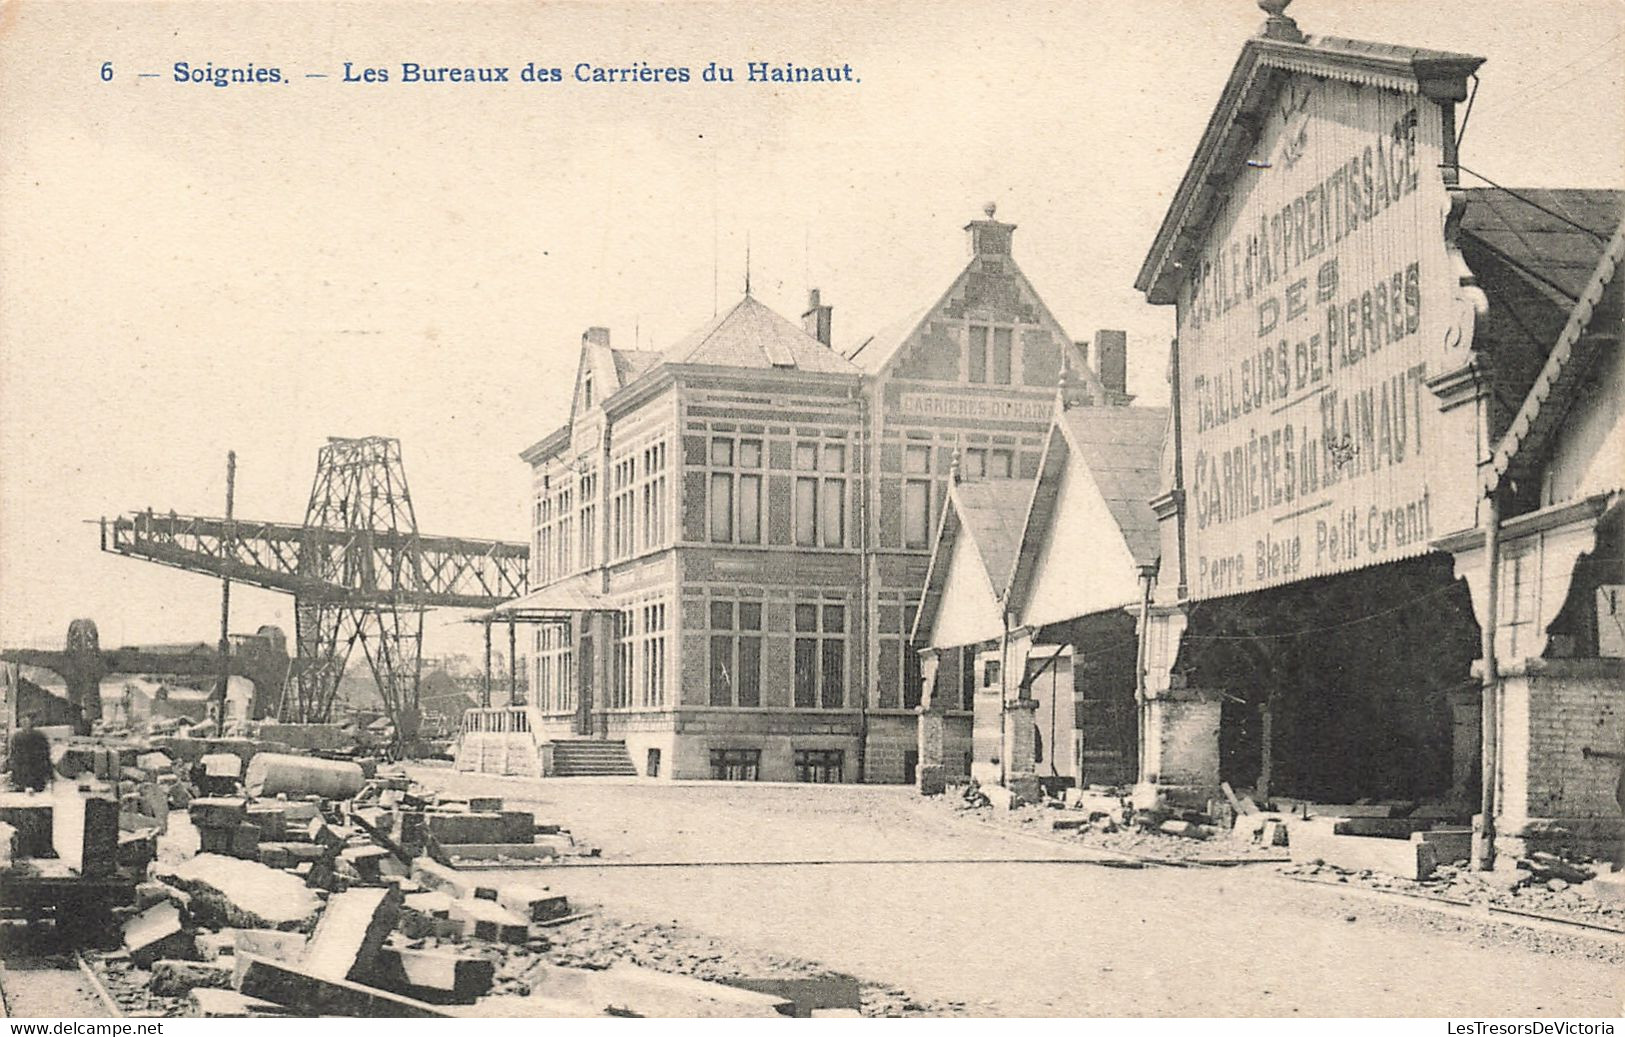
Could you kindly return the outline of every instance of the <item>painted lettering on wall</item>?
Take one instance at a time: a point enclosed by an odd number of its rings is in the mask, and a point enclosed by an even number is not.
[[[1448,202],[1438,168],[1443,156],[1441,112],[1433,102],[1416,95],[1295,75],[1282,89],[1294,102],[1273,107],[1249,164],[1223,202],[1179,295],[1180,400],[1188,444],[1183,452],[1193,597],[1241,592],[1417,554],[1438,534],[1428,479],[1431,424],[1439,412],[1425,381],[1438,368],[1453,310],[1443,231]]]

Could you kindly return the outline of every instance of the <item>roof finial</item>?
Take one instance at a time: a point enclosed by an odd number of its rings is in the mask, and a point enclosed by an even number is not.
[[[1257,0],[1258,6],[1267,13],[1268,17],[1258,34],[1263,38],[1280,40],[1295,43],[1303,43],[1305,39],[1296,22],[1284,13],[1291,0]]]
[[[991,201],[984,206],[983,210],[987,219],[991,220],[994,219],[996,212],[996,203]]]
[[[744,293],[748,298],[751,294],[751,255],[750,236],[747,230],[745,277]]]
[[[950,482],[957,485],[962,481],[961,462],[961,453],[960,449],[956,447],[952,453],[950,469]]]

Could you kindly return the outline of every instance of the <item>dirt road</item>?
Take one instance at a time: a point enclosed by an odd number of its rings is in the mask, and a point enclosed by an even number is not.
[[[1625,949],[1454,919],[1289,882],[1272,867],[1119,869],[1088,862],[1089,853],[923,809],[907,789],[572,780],[518,782],[423,771],[417,776],[449,791],[500,794],[604,847],[604,864],[549,873],[548,881],[577,900],[602,902],[618,917],[677,924],[744,947],[817,960],[829,967],[906,988],[923,998],[964,1002],[973,1015],[1615,1016],[1625,995]]]

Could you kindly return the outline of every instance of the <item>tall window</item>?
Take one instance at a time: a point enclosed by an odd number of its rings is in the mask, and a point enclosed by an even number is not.
[[[619,610],[615,651],[616,664],[610,704],[612,708],[623,708],[632,704],[632,691],[637,659],[636,609]]]
[[[665,441],[648,446],[642,453],[641,490],[642,548],[649,549],[664,545],[667,538],[667,449]]]
[[[662,603],[646,604],[640,608],[641,669],[637,676],[637,686],[639,690],[639,704],[646,707],[660,706],[665,704],[667,634],[666,629],[666,605]]]
[[[584,408],[591,408],[594,404],[593,381],[592,375],[589,373],[583,377],[583,404]]]
[[[994,328],[992,335],[993,342],[992,355],[992,383],[1002,385],[1009,385],[1012,381],[1012,365],[1013,355],[1012,330],[1008,328]]]
[[[987,365],[988,327],[972,324],[969,328],[968,370],[968,381],[975,383],[987,383]]]
[[[795,542],[799,546],[841,547],[845,545],[846,517],[846,478],[847,452],[844,444],[802,442],[795,444],[794,466],[798,473],[795,482],[794,513]]]
[[[762,475],[763,445],[761,439],[718,436],[710,440],[708,458],[710,473],[708,478],[710,539],[714,542],[756,544],[762,543]]]
[[[571,629],[568,625],[545,624],[536,631],[536,662],[533,681],[534,701],[545,712],[568,712],[575,708],[575,697]]]
[[[910,548],[924,548],[929,546],[930,534],[930,501],[931,491],[930,470],[931,448],[923,445],[907,445],[904,450],[903,517],[904,546]]]
[[[795,607],[795,707],[837,709],[845,706],[846,662],[846,608],[842,605],[823,605],[802,602]]]
[[[612,557],[618,559],[630,556],[635,549],[634,531],[635,523],[635,477],[636,457],[627,457],[614,462],[611,483]]]
[[[710,671],[709,704],[715,706],[760,706],[762,606],[760,602],[712,601],[710,608]]]
[[[577,554],[572,532],[573,517],[572,504],[572,491],[567,488],[559,490],[554,509],[557,517],[555,536],[556,563],[555,574],[559,577],[566,576],[575,570],[574,562]]]
[[[597,472],[588,472],[581,475],[578,482],[579,512],[579,569],[588,569],[596,566],[595,543],[597,488]]]
[[[923,676],[919,653],[909,639],[916,618],[917,608],[911,604],[903,607],[903,636],[901,640],[902,656],[902,700],[904,708],[912,709],[920,706],[923,698]]]
[[[1004,327],[993,327],[971,324],[968,330],[967,380],[973,383],[985,383],[1008,385],[1012,383],[1013,354],[1013,329]]]

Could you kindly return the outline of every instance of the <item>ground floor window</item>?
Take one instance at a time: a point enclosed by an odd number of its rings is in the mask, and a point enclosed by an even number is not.
[[[843,750],[815,749],[795,750],[794,761],[797,782],[820,783],[839,783],[843,781],[844,755]]]
[[[759,774],[760,749],[713,749],[709,751],[712,780],[741,781],[757,781]]]

